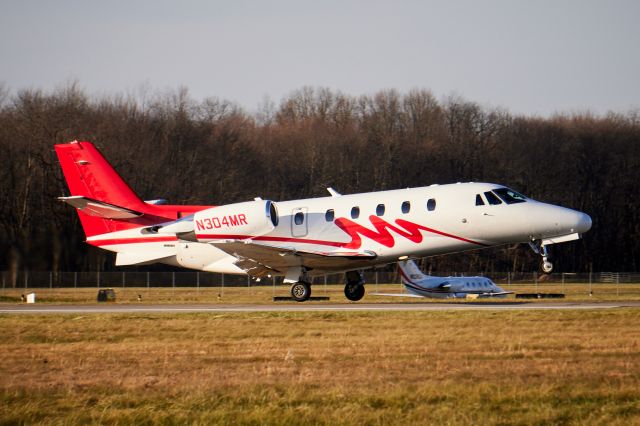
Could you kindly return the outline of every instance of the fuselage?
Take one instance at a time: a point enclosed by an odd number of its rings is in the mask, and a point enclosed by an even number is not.
[[[248,221],[242,222],[243,211],[234,211],[232,204],[223,216],[216,217],[217,206],[200,212],[202,218],[196,223],[196,240],[183,242],[178,236],[148,233],[148,226],[90,237],[87,242],[132,257],[131,253],[145,253],[150,260],[208,271],[242,274],[246,272],[236,265],[237,258],[215,247],[211,243],[232,239],[294,250],[329,255],[365,255],[369,256],[353,264],[361,268],[394,262],[404,256],[421,257],[476,249],[510,243],[527,242],[583,233],[591,227],[591,220],[588,215],[574,210],[529,199],[500,185],[488,183],[461,183],[405,189],[275,202],[278,224],[252,233],[241,233]],[[308,271],[312,275],[354,269],[341,264],[334,267],[329,266]]]

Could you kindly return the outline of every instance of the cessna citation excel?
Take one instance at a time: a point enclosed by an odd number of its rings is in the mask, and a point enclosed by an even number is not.
[[[542,257],[544,271],[550,272],[552,267],[547,258],[547,245],[577,239],[592,226],[590,217],[581,212],[532,200],[504,186],[487,183],[462,183],[347,195],[342,195],[329,188],[330,197],[277,202],[262,199],[219,206],[165,205],[162,200],[142,201],[90,142],[73,142],[54,146],[71,194],[60,199],[76,208],[89,244],[117,253],[116,265],[147,264],[157,262],[205,271],[234,274],[247,274],[256,278],[274,275],[284,276],[284,281],[291,284],[291,296],[298,301],[306,301],[311,295],[310,277],[337,272],[346,272],[345,296],[354,302],[364,297],[364,282],[361,270],[406,259],[410,256],[423,257],[512,243],[528,242]]]
[[[418,297],[441,298],[476,298],[503,297],[514,292],[505,291],[494,283],[489,278],[483,277],[436,277],[423,274],[413,260],[399,261],[398,263],[402,284],[408,293],[382,294],[378,295],[393,296]]]

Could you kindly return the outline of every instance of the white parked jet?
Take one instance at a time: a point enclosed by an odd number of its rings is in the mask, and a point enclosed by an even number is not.
[[[164,205],[160,200],[142,201],[90,142],[73,142],[54,146],[71,194],[60,199],[76,208],[89,244],[117,253],[116,265],[144,264],[157,262],[205,271],[249,275],[255,277],[279,275],[292,284],[291,293],[295,300],[306,301],[311,295],[310,277],[329,273],[346,272],[345,296],[350,300],[360,300],[364,294],[364,282],[360,270],[405,259],[409,256],[421,257],[482,248],[511,243],[527,242],[542,256],[544,269],[549,272],[552,266],[547,259],[546,245],[577,239],[592,226],[590,217],[581,212],[532,200],[502,185],[487,183],[464,183],[346,195],[341,195],[330,188],[330,197],[275,202],[258,198],[253,201],[217,206]]]
[[[398,262],[399,270],[401,277],[402,284],[408,293],[393,293],[389,294],[379,293],[376,295],[393,296],[418,297],[441,298],[470,298],[503,297],[514,292],[505,291],[488,278],[484,277],[437,277],[424,274],[418,267],[413,260],[407,260]]]

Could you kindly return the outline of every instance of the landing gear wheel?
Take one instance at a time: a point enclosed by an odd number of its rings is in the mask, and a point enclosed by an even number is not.
[[[311,295],[311,287],[309,283],[302,281],[294,283],[291,287],[291,295],[294,300],[298,302],[303,302],[309,299]]]
[[[358,301],[364,297],[365,291],[364,285],[356,283],[347,283],[345,286],[344,291],[346,298],[352,301]]]
[[[540,265],[541,269],[543,273],[547,274],[551,273],[553,269],[553,265],[548,259],[550,256],[550,254],[546,244],[545,246],[541,240],[532,240],[529,244],[531,248],[532,248],[534,252],[542,257],[542,261]]]

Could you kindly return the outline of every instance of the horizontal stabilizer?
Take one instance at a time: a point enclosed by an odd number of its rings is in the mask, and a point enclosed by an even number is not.
[[[83,196],[71,196],[69,197],[59,197],[58,199],[80,210],[87,215],[110,219],[128,219],[138,217],[144,215],[142,213],[122,207],[96,200]]]

